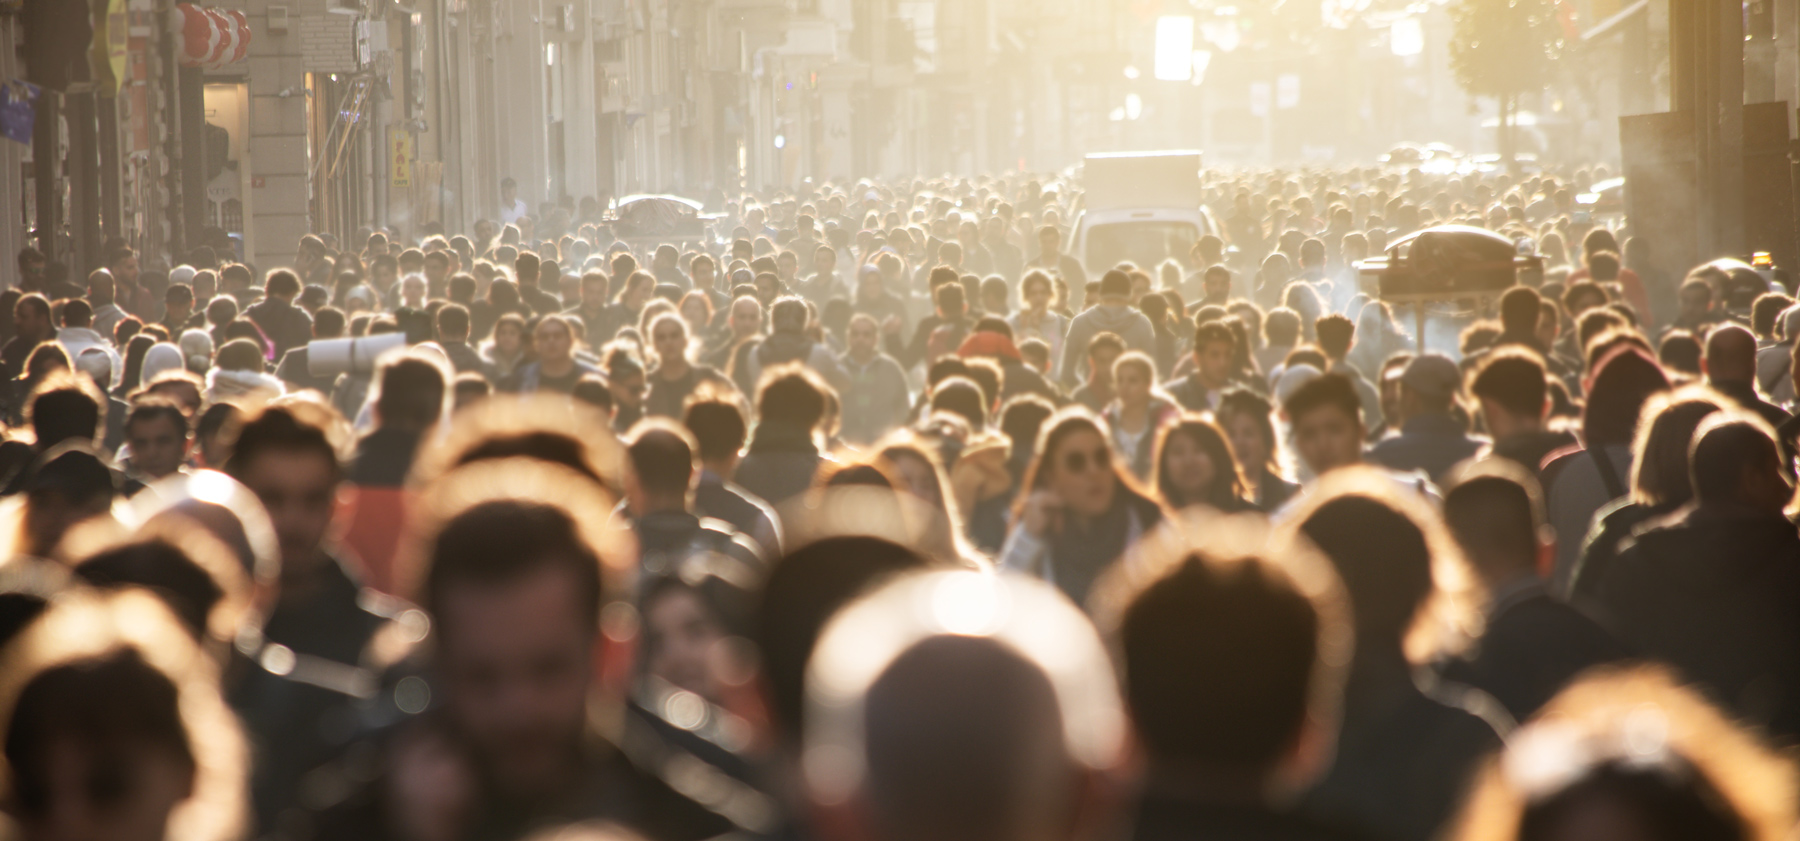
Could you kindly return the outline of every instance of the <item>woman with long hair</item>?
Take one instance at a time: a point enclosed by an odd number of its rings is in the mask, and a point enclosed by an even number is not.
[[[1162,504],[1142,488],[1115,456],[1104,424],[1084,409],[1071,406],[1046,421],[1035,460],[1027,470],[1022,492],[1014,508],[1014,526],[1001,552],[1000,565],[1037,575],[1058,586],[1077,603],[1084,602],[1097,577],[1134,542],[1161,522],[1166,513]]]
[[[1194,505],[1203,505],[1228,513],[1259,510],[1248,500],[1249,490],[1226,436],[1218,426],[1202,415],[1184,414],[1174,423],[1164,426],[1157,445],[1153,486],[1171,510],[1181,510]]]
[[[495,379],[501,381],[508,379],[521,364],[526,361],[525,322],[517,313],[507,312],[499,317],[493,328],[493,334],[482,349],[482,355],[493,370]]]
[[[1280,462],[1280,447],[1273,420],[1273,409],[1268,400],[1255,392],[1240,388],[1225,393],[1215,411],[1215,420],[1228,437],[1247,484],[1248,499],[1263,511],[1275,511],[1299,490],[1299,485],[1284,478]]]

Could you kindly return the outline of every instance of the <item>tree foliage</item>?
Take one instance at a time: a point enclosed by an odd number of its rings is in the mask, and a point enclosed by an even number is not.
[[[1471,95],[1495,97],[1504,101],[1548,86],[1565,44],[1556,0],[1455,0],[1451,5],[1453,32],[1449,49],[1452,68],[1461,86]]]

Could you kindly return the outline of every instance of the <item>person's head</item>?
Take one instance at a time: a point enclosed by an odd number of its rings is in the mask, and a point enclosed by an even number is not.
[[[693,437],[702,464],[721,473],[722,477],[729,478],[748,436],[748,430],[743,411],[736,401],[717,398],[706,398],[690,402],[684,411],[684,425]]]
[[[1118,334],[1109,331],[1096,334],[1089,342],[1087,350],[1087,357],[1089,364],[1089,383],[1110,385],[1113,365],[1125,351],[1124,341]]]
[[[1046,422],[1040,434],[1036,458],[1027,472],[1020,497],[1021,505],[1031,491],[1048,489],[1060,498],[1065,510],[1089,518],[1096,517],[1110,509],[1116,497],[1126,485],[1124,466],[1115,461],[1109,441],[1098,421],[1084,411],[1066,408]]]
[[[643,364],[636,355],[632,345],[625,342],[616,342],[607,348],[603,356],[603,366],[615,409],[627,410],[640,408],[647,390],[646,372]]]
[[[1300,343],[1301,321],[1298,311],[1285,307],[1278,307],[1269,311],[1264,320],[1264,332],[1266,343],[1272,347],[1292,347]]]
[[[1652,395],[1670,389],[1670,383],[1666,375],[1648,354],[1636,346],[1625,345],[1604,356],[1595,367],[1587,388],[1588,394],[1582,417],[1582,440],[1589,447],[1611,444],[1629,444],[1635,434],[1642,406]]]
[[[280,544],[283,570],[316,570],[322,557],[322,544],[331,528],[343,465],[325,430],[285,406],[270,406],[239,426],[223,470],[255,493],[269,516]]]
[[[76,440],[93,444],[103,433],[107,401],[90,378],[71,372],[51,374],[38,383],[29,396],[25,414],[33,432],[38,452],[44,452],[65,441]]]
[[[1103,645],[1087,618],[1050,586],[1034,579],[989,577],[970,572],[944,572],[903,577],[847,607],[824,628],[808,670],[804,787],[825,841],[1072,841],[1106,824],[1114,804],[1106,778],[1119,761],[1126,725]],[[954,613],[917,611],[916,603],[951,593],[967,599]]]
[[[1749,331],[1735,324],[1727,324],[1712,330],[1707,337],[1702,365],[1709,382],[1721,386],[1748,386],[1755,380],[1757,368],[1757,344],[1755,336]]]
[[[1792,799],[1769,793],[1791,790],[1799,778],[1792,760],[1768,745],[1764,737],[1729,718],[1663,666],[1612,667],[1585,673],[1560,692],[1534,718],[1507,738],[1507,748],[1483,761],[1474,774],[1468,798],[1443,837],[1456,841],[1564,841],[1576,838],[1606,838],[1621,841],[1775,841],[1789,836],[1797,818]]]
[[[1351,622],[1341,585],[1328,562],[1305,541],[1267,534],[1269,526],[1249,517],[1224,518],[1213,515],[1174,521],[1137,545],[1131,557],[1103,579],[1093,602],[1119,665],[1137,744],[1146,756],[1151,785],[1205,800],[1278,802],[1303,789],[1327,768],[1336,736],[1349,653],[1353,650]]]
[[[1645,402],[1634,442],[1631,472],[1632,499],[1642,505],[1670,508],[1688,503],[1694,498],[1689,469],[1689,455],[1695,431],[1703,420],[1731,405],[1729,399],[1703,386],[1689,386],[1654,395]]]
[[[965,315],[967,307],[967,295],[963,287],[957,283],[947,283],[937,287],[933,294],[933,298],[936,311],[939,316],[946,319],[955,320],[961,319]]]
[[[1565,290],[1562,299],[1564,308],[1572,318],[1577,318],[1590,309],[1604,306],[1609,301],[1605,288],[1590,280],[1585,280],[1569,284]]]
[[[1500,301],[1500,318],[1504,335],[1513,338],[1535,338],[1541,312],[1542,299],[1537,290],[1527,286],[1517,286],[1503,294]]]
[[[1370,663],[1395,654],[1425,655],[1427,645],[1440,642],[1427,636],[1448,634],[1458,629],[1450,623],[1450,594],[1457,589],[1466,591],[1474,582],[1450,579],[1451,570],[1461,570],[1453,540],[1444,533],[1441,519],[1421,501],[1396,488],[1391,479],[1373,468],[1355,468],[1323,479],[1293,515],[1291,523],[1327,556],[1345,584],[1354,616],[1359,666],[1365,652],[1378,655]]]
[[[1214,264],[1208,267],[1202,276],[1203,294],[1202,302],[1208,304],[1223,305],[1230,297],[1233,280],[1230,270],[1226,266]]]
[[[1496,441],[1516,434],[1540,430],[1550,409],[1544,364],[1534,351],[1516,347],[1505,347],[1488,354],[1480,367],[1469,380],[1468,390],[1478,404],[1489,432]]]
[[[1461,548],[1475,575],[1492,591],[1537,576],[1541,563],[1548,560],[1554,544],[1547,530],[1542,488],[1531,472],[1505,459],[1489,458],[1459,468],[1444,493],[1443,512],[1448,529]]]
[[[55,331],[51,315],[52,309],[48,300],[44,295],[33,292],[21,296],[13,310],[14,323],[16,335],[29,338],[45,338]]]
[[[1703,372],[1703,360],[1704,350],[1700,341],[1691,331],[1679,328],[1672,328],[1664,334],[1657,348],[1657,361],[1673,375],[1699,379]]]
[[[656,317],[651,325],[650,332],[651,343],[660,365],[670,367],[685,363],[689,344],[689,333],[687,324],[677,313],[666,313]]]
[[[9,649],[9,677],[0,699],[4,710],[5,797],[18,837],[29,839],[188,839],[216,841],[242,836],[248,816],[243,787],[247,749],[237,719],[224,704],[217,670],[171,610],[148,593],[134,588],[115,593],[83,592],[64,594],[24,629]]]
[[[409,355],[398,358],[381,367],[374,411],[376,421],[382,428],[421,432],[436,424],[443,413],[448,382],[443,369],[422,357]]]
[[[1355,330],[1355,322],[1344,316],[1336,313],[1320,317],[1315,323],[1315,333],[1318,347],[1330,361],[1341,362],[1348,354],[1354,342]]]
[[[1043,225],[1037,231],[1037,241],[1042,255],[1056,255],[1060,253],[1060,232],[1058,228],[1052,225]]]
[[[1132,281],[1130,276],[1127,272],[1117,269],[1107,270],[1100,280],[1099,291],[1102,302],[1109,305],[1127,304],[1132,290]]]
[[[1153,485],[1172,509],[1180,509],[1197,504],[1223,508],[1247,496],[1247,486],[1227,436],[1216,424],[1202,416],[1188,415],[1162,428],[1156,451]]]
[[[1054,296],[1054,288],[1048,274],[1041,270],[1032,270],[1025,275],[1021,282],[1021,297],[1028,310],[1042,311],[1048,308]]]
[[[113,303],[115,299],[115,282],[113,274],[105,269],[96,269],[88,275],[86,299],[94,306],[101,306]]]
[[[132,468],[136,474],[151,479],[158,479],[179,471],[187,460],[191,443],[189,421],[179,405],[165,398],[145,396],[135,400],[124,426],[125,440],[130,447]]]
[[[1446,356],[1432,352],[1413,357],[1400,376],[1401,413],[1408,419],[1431,415],[1447,415],[1451,410],[1461,386],[1461,373],[1456,363]]]
[[[1678,290],[1678,301],[1679,305],[1678,320],[1691,325],[1706,320],[1713,306],[1714,292],[1712,285],[1700,278],[1692,278],[1683,282]]]
[[[668,420],[652,418],[642,422],[634,429],[627,450],[632,469],[631,480],[627,486],[627,500],[633,513],[641,517],[655,512],[688,510],[698,473],[696,459],[698,444],[684,428]]]
[[[1619,256],[1615,251],[1607,250],[1583,254],[1583,261],[1586,265],[1593,280],[1602,283],[1618,281],[1622,264]]]
[[[755,335],[761,331],[763,318],[762,305],[756,298],[749,296],[741,296],[734,301],[729,311],[728,324],[735,339],[740,340]]]
[[[598,619],[604,594],[601,556],[598,547],[568,507],[575,499],[560,499],[555,503],[518,498],[481,501],[445,518],[440,529],[425,537],[421,601],[433,616],[441,710],[489,788],[504,800],[519,802],[565,782],[578,766],[599,632]],[[518,466],[519,459],[496,461],[478,475],[497,482]],[[604,500],[599,490],[583,485],[585,493]]]
[[[532,346],[541,362],[554,363],[566,363],[571,360],[574,347],[574,333],[566,319],[559,315],[548,315],[539,320],[532,332]]]
[[[61,325],[66,328],[86,328],[92,326],[93,308],[87,300],[79,298],[73,298],[62,302]]]
[[[112,279],[128,286],[135,285],[139,279],[140,271],[140,262],[137,253],[129,248],[121,248],[114,250],[107,258],[107,269]]]
[[[1274,424],[1274,410],[1267,398],[1247,388],[1234,388],[1223,394],[1215,411],[1215,417],[1228,438],[1237,463],[1244,474],[1254,476],[1265,472],[1279,474],[1278,441]]]
[[[1113,382],[1116,395],[1120,402],[1129,407],[1137,407],[1147,405],[1152,396],[1157,384],[1155,364],[1148,355],[1140,351],[1132,351],[1121,355],[1113,364]]]
[[[1711,414],[1696,427],[1690,452],[1689,469],[1695,500],[1702,508],[1735,507],[1778,516],[1793,497],[1793,489],[1783,474],[1780,454],[1772,430],[1757,416],[1736,409]]]
[[[299,294],[301,290],[301,285],[298,276],[290,269],[276,269],[269,272],[265,281],[265,292],[270,297],[291,303]]]
[[[988,407],[981,387],[971,378],[959,375],[946,378],[932,386],[929,406],[932,412],[948,412],[966,421],[973,432],[980,432],[986,429]]]
[[[435,331],[437,340],[441,343],[462,343],[468,340],[471,327],[471,317],[468,309],[460,304],[448,303],[438,309],[435,318]],[[315,333],[317,332],[319,317],[315,315]],[[337,319],[341,325],[342,317],[340,312]]]
[[[765,371],[757,392],[757,412],[760,422],[811,432],[819,426],[825,415],[827,385],[810,369],[797,362],[773,367]]]
[[[771,308],[770,315],[772,333],[797,335],[805,333],[809,320],[809,312],[803,299],[793,296],[778,299]]]
[[[1331,470],[1359,463],[1362,459],[1362,443],[1366,433],[1361,414],[1361,401],[1349,380],[1339,374],[1325,374],[1314,378],[1297,388],[1282,405],[1282,411],[1293,431],[1293,442],[1301,458],[1315,474],[1322,475]]]

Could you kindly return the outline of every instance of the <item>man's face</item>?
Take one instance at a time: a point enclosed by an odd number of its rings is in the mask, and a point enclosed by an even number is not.
[[[815,252],[814,263],[814,270],[819,273],[828,274],[834,271],[836,266],[836,255],[834,251],[827,249],[820,249]]]
[[[437,606],[441,634],[438,650],[446,713],[490,783],[503,796],[522,800],[566,784],[570,770],[576,764],[590,681],[591,655],[596,633],[576,595],[580,590],[573,571],[546,566],[506,584],[454,584],[446,587]]]
[[[1053,232],[1041,234],[1039,238],[1040,249],[1045,254],[1055,254],[1059,253],[1059,235]]]
[[[848,343],[851,354],[859,358],[866,358],[875,352],[879,335],[879,330],[876,324],[870,319],[858,319],[849,326],[848,335]]]
[[[1689,319],[1696,319],[1704,316],[1710,308],[1711,300],[1710,294],[1703,290],[1694,290],[1680,294],[1680,310],[1683,317]],[[1592,307],[1582,307],[1584,311]]]
[[[538,325],[534,333],[534,346],[540,358],[546,360],[567,360],[572,352],[572,337],[567,326],[558,321],[546,320]]]
[[[139,276],[140,270],[139,259],[135,254],[124,258],[108,267],[112,274],[118,282],[126,284],[135,284]]]
[[[448,277],[450,268],[449,261],[441,252],[437,252],[425,261],[424,266],[427,278],[434,283],[443,281]]]
[[[1035,282],[1028,285],[1023,292],[1025,300],[1031,310],[1040,311],[1047,309],[1053,295],[1048,285],[1041,282]]]
[[[517,198],[517,190],[516,186],[508,185],[503,185],[501,189],[502,199],[503,203],[510,206],[514,203]]]
[[[41,277],[45,272],[47,261],[43,259],[30,259],[25,261],[21,265],[21,270],[24,275],[28,277]]]
[[[415,275],[410,275],[403,281],[402,292],[406,305],[416,307],[423,305],[426,289],[426,282],[422,277]]]
[[[692,277],[695,288],[701,290],[709,290],[713,288],[716,276],[712,264],[696,262],[692,270]]]
[[[1122,351],[1106,348],[1089,353],[1092,367],[1090,381],[1099,384],[1111,384],[1113,366]]]
[[[268,450],[258,455],[245,467],[242,482],[258,496],[270,517],[280,543],[283,565],[302,568],[313,565],[333,519],[338,479],[336,466],[312,450]]]
[[[1301,457],[1316,474],[1321,475],[1333,469],[1357,463],[1361,460],[1363,432],[1361,421],[1335,406],[1320,406],[1293,421],[1294,443]]]
[[[782,279],[791,281],[798,269],[798,258],[791,252],[783,252],[777,259],[777,269]]]
[[[186,460],[190,441],[173,420],[160,417],[153,417],[128,426],[126,430],[126,439],[131,449],[134,466],[143,475],[153,478],[161,478],[177,471]]]
[[[1206,275],[1203,282],[1205,300],[1209,302],[1222,302],[1228,299],[1231,291],[1231,276],[1221,273],[1213,272]]]
[[[729,320],[732,331],[735,336],[741,339],[755,334],[761,330],[762,322],[762,314],[760,306],[753,300],[740,299],[733,304]]]
[[[1232,364],[1233,346],[1223,341],[1213,341],[1205,345],[1201,350],[1196,352],[1196,362],[1203,380],[1210,388],[1221,388],[1228,382]]]

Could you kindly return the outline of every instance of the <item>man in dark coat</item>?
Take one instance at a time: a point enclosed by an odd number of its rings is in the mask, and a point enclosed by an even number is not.
[[[1774,437],[1759,419],[1734,411],[1710,416],[1695,433],[1689,461],[1696,506],[1668,525],[1642,533],[1624,549],[1601,586],[1602,599],[1622,638],[1648,657],[1665,660],[1737,715],[1787,737],[1800,733],[1800,535],[1782,512],[1793,492],[1783,475]]]

